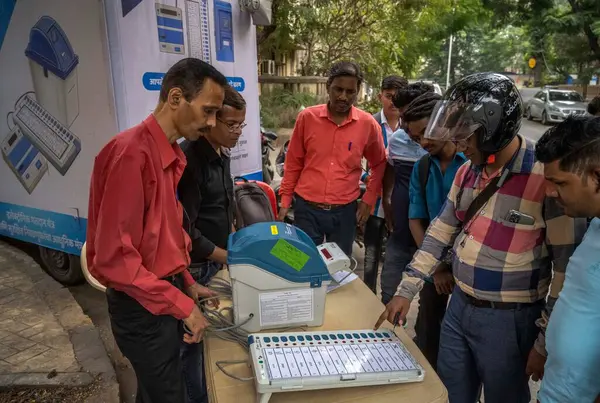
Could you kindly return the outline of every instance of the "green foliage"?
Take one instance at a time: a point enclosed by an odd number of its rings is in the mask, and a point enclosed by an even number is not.
[[[366,82],[377,88],[384,75],[401,74],[408,78],[425,77],[445,82],[448,56],[448,38],[452,34],[454,38],[451,72],[451,83],[468,73],[479,71],[514,71],[531,72],[526,63],[530,57],[536,57],[535,80],[538,85],[544,80],[544,75],[558,77],[576,73],[584,80],[600,68],[600,0],[273,0],[274,26],[258,27],[259,51],[264,58],[272,59],[299,49],[305,53],[299,72],[303,75],[324,75],[333,62],[349,58],[359,63],[364,71]]]
[[[526,49],[528,56],[535,56],[538,62],[535,72],[538,85],[549,80],[564,79],[566,75],[574,73],[578,74],[581,82],[585,84],[600,65],[600,3],[596,0],[483,0],[485,6],[491,10],[494,16],[493,20],[496,24],[509,23],[523,27],[528,43]]]
[[[370,113],[373,114],[381,110],[382,106],[380,101],[379,101],[377,97],[373,96],[370,100],[367,100],[358,104],[358,108]]]
[[[476,26],[458,32],[454,35],[451,76],[451,83],[466,75],[477,72],[488,71],[496,72],[521,70],[525,69],[525,57],[527,53],[527,43],[523,28],[509,26],[502,29],[494,29],[490,23]],[[438,52],[430,57],[426,66],[420,74],[425,77],[431,77],[441,82],[445,82],[448,54],[448,42],[446,39]]]
[[[268,93],[263,93],[260,97],[261,112],[260,110],[262,125],[264,127],[273,129],[286,128],[290,128],[294,126],[297,115],[302,107],[306,107],[315,105],[319,102],[316,95],[310,93],[302,92],[293,93],[290,91],[282,89],[276,89]]]
[[[276,28],[266,27],[259,29],[259,52],[266,58],[274,58],[281,54],[300,49],[307,53],[300,70],[301,75],[324,75],[332,63],[345,59],[356,60],[364,70],[366,82],[377,87],[383,77],[390,74],[401,74],[409,78],[414,76],[421,67],[424,59],[438,51],[439,43],[452,32],[468,25],[476,24],[489,13],[481,7],[480,0],[460,0],[455,7],[450,0],[273,0]],[[265,39],[264,33],[273,32]]]

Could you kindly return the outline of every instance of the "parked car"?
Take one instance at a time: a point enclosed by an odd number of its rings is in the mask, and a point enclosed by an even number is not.
[[[540,91],[526,104],[525,115],[529,120],[540,119],[542,124],[557,123],[562,121],[571,115],[585,115],[587,112],[587,105],[584,99],[578,92],[570,90],[560,90],[550,87],[546,87]]]

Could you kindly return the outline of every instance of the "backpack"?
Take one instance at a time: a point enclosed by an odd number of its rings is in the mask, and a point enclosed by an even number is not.
[[[251,181],[241,178],[235,178],[242,181],[236,181],[234,185],[235,225],[236,229],[240,229],[259,222],[271,222],[276,220],[275,212],[273,208],[273,201],[275,197],[274,191],[269,186],[255,181]],[[272,194],[268,195],[269,189]]]
[[[425,155],[421,157],[418,163],[418,168],[419,180],[421,189],[421,193],[423,201],[424,202],[426,211],[428,212],[426,187],[428,180],[430,169],[431,159],[429,154],[425,154]]]

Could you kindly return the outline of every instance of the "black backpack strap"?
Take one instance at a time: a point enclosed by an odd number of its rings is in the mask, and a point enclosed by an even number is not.
[[[512,175],[510,171],[506,170],[504,173],[492,179],[489,183],[470,204],[465,214],[463,221],[463,227],[468,224],[475,215],[479,213],[479,212],[491,197],[498,191],[501,186],[509,180]]]
[[[418,163],[418,168],[419,180],[421,188],[421,193],[423,201],[424,202],[426,211],[428,212],[426,187],[428,180],[430,170],[430,166],[431,160],[429,154],[426,154],[422,157],[421,157]]]

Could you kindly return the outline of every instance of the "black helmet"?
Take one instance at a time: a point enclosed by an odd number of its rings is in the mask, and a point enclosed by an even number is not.
[[[485,154],[490,155],[495,154],[507,146],[517,134],[520,128],[523,109],[521,96],[513,81],[504,75],[493,73],[477,73],[466,77],[450,87],[442,99],[436,106],[432,114],[425,134],[426,138],[460,141],[466,139],[476,132],[478,143],[478,149]]]

